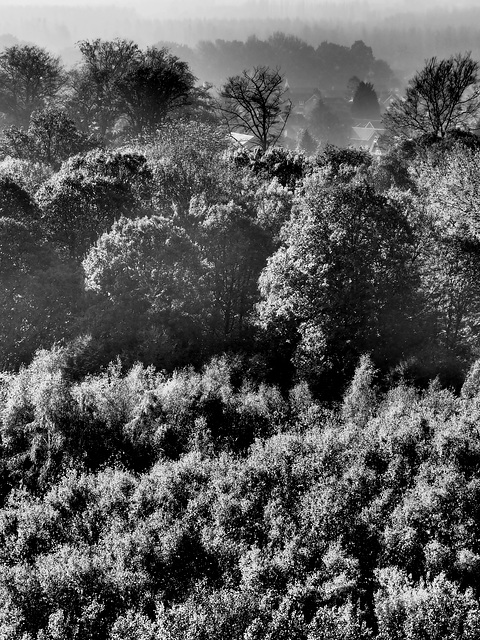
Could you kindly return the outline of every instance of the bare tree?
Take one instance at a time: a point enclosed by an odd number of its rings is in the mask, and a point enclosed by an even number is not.
[[[220,94],[222,100],[220,109],[230,132],[242,132],[253,136],[260,147],[264,151],[277,142],[283,131],[292,108],[292,104],[285,96],[284,80],[278,69],[274,70],[266,66],[259,66],[249,70],[244,70],[242,74],[228,78],[226,82],[221,89]]]
[[[411,79],[404,98],[394,101],[384,117],[384,125],[389,136],[410,138],[420,134],[432,134],[442,139],[452,129],[474,129],[480,104],[480,90],[478,84],[479,63],[471,59],[470,53],[454,55],[447,59],[438,61],[436,57],[427,60],[424,68]]]

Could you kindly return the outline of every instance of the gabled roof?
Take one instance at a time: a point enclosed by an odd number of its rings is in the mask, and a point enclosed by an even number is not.
[[[356,148],[363,148],[376,155],[380,155],[381,153],[380,149],[378,149],[377,144],[378,138],[386,131],[382,126],[382,122],[375,120],[373,121],[363,120],[361,125],[359,125],[357,120],[357,126],[352,126],[352,134],[350,138],[351,144]],[[381,126],[374,126],[378,123]]]
[[[252,142],[254,140],[254,136],[252,135],[236,132],[231,132],[231,137],[238,143],[243,146],[247,145],[247,144]]]
[[[355,132],[355,136],[352,136],[352,139],[360,140],[366,142],[370,141],[372,137],[379,134],[378,130],[372,127],[352,127],[353,131]]]
[[[363,118],[358,118],[353,121],[353,127],[361,127],[365,128],[366,127],[380,130],[384,131],[383,122],[381,119],[373,119],[371,120]]]
[[[251,149],[258,146],[258,142],[255,137],[247,133],[240,133],[237,131],[231,131],[230,135],[240,147],[245,147]]]

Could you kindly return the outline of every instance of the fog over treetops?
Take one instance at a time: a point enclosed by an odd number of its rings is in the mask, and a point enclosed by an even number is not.
[[[0,30],[0,46],[7,46],[17,42],[33,42],[61,54],[67,64],[74,64],[79,57],[74,44],[80,39],[101,37],[107,39],[118,37],[131,38],[143,46],[164,42],[174,42],[192,47],[205,40],[244,40],[253,35],[265,39],[277,31],[295,35],[316,48],[323,40],[349,46],[359,38],[373,48],[376,57],[387,61],[402,77],[410,74],[432,55],[447,56],[458,51],[471,50],[474,57],[480,55],[479,36],[480,8],[468,0],[441,1],[423,0],[413,3],[406,0],[385,3],[378,0],[355,1],[283,0],[209,0],[202,2],[187,0],[183,2],[140,0],[134,5],[127,0],[98,0],[94,3],[77,0],[24,0],[20,4],[8,0],[0,0],[2,15]]]

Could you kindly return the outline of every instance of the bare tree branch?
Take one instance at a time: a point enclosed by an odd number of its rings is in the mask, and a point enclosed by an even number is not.
[[[291,102],[285,98],[284,80],[278,69],[273,70],[265,66],[259,66],[249,70],[244,70],[241,75],[229,77],[220,92],[221,101],[220,110],[230,133],[239,131],[252,135],[263,151],[277,142],[283,131],[292,108]]]
[[[434,57],[426,61],[425,67],[411,79],[404,98],[394,101],[384,117],[384,125],[388,135],[392,137],[405,137],[410,138],[416,135],[429,134],[442,138],[452,129],[463,129],[470,130],[475,128],[480,105],[480,88],[478,84],[479,63],[471,59],[470,53],[454,55],[447,59],[439,61]]]

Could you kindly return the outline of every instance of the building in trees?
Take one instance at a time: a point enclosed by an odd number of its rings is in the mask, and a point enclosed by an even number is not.
[[[223,86],[220,93],[221,100],[220,109],[226,124],[230,132],[240,132],[253,135],[260,148],[265,151],[277,142],[283,131],[288,118],[292,109],[292,102],[285,96],[286,91],[284,79],[278,69],[274,70],[266,66],[259,66],[249,70],[244,70],[241,75],[230,77]]]
[[[374,120],[358,119],[353,121],[349,143],[352,146],[359,149],[365,149],[372,153],[374,153],[378,148],[378,142],[381,136],[385,134],[385,131],[380,120]]]

